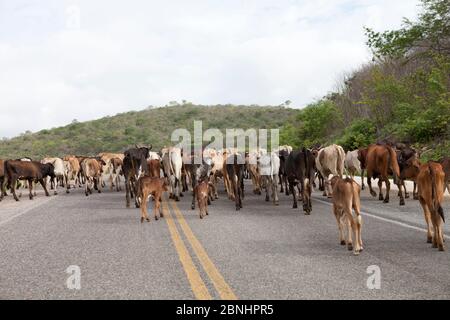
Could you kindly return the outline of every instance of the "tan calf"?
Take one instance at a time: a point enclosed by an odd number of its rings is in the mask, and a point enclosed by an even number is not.
[[[332,189],[333,211],[336,218],[339,230],[340,241],[341,245],[347,244],[349,251],[354,250],[354,255],[359,255],[363,249],[363,245],[361,233],[362,223],[362,218],[360,214],[360,186],[352,179],[348,178],[344,179],[336,176],[331,179],[330,184]],[[347,228],[347,242],[344,236],[345,228]],[[353,233],[355,238],[355,244],[353,247]],[[355,218],[352,213],[352,209],[354,208]]]
[[[419,199],[423,209],[426,222],[428,227],[427,238],[428,243],[432,243],[434,248],[439,248],[439,251],[445,251],[442,225],[445,221],[442,205],[444,194],[444,188],[445,174],[441,165],[441,164],[434,162],[429,162],[421,166],[417,179]]]
[[[164,216],[160,205],[163,192],[168,191],[168,184],[166,179],[162,178],[144,176],[139,178],[137,186],[138,191],[138,197],[140,201],[141,215],[141,223],[143,223],[145,218],[146,222],[150,222],[147,211],[148,210],[147,206],[149,197],[152,196],[154,200],[154,214],[155,220],[159,220],[158,213],[159,211],[160,218]]]
[[[206,181],[201,181],[195,188],[195,192],[197,199],[199,209],[199,213],[200,219],[203,219],[204,215],[208,215],[208,207],[209,187],[209,183]]]

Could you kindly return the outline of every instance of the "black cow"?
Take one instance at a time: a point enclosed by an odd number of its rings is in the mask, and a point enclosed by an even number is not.
[[[286,163],[289,156],[289,152],[286,150],[280,150],[278,154],[280,161],[279,178],[279,182],[281,186],[281,190],[280,191],[281,193],[285,192],[286,196],[289,196],[289,192],[288,183],[286,172]]]
[[[242,201],[244,198],[244,179],[245,163],[245,159],[242,155],[238,154],[234,154],[227,157],[225,165],[226,165],[226,173],[228,177],[230,184],[231,192],[234,197],[236,209],[238,212],[242,207]]]
[[[407,179],[407,171],[410,163],[412,159],[417,158],[417,154],[416,150],[408,146],[401,144],[397,144],[397,151],[396,149],[397,156],[397,161],[399,166],[400,172],[400,180],[399,186],[404,188],[405,194],[405,198],[407,199],[409,198],[409,194],[407,191],[405,183],[405,176]],[[418,196],[415,191],[416,191],[416,181],[414,181],[413,199],[418,200]],[[399,193],[400,195],[400,190]]]
[[[312,210],[311,195],[312,190],[311,185],[314,179],[315,172],[314,168],[315,158],[311,151],[305,148],[304,149],[292,152],[289,156],[286,163],[286,173],[289,185],[290,192],[293,194],[293,207],[294,209],[298,207],[296,193],[294,187],[299,184],[300,186],[300,192],[303,203],[303,209],[306,215],[310,214]]]
[[[41,164],[40,162],[32,161],[24,161],[10,160],[4,162],[4,172],[6,180],[7,180],[8,188],[10,188],[15,200],[20,201],[16,194],[16,188],[18,179],[28,181],[29,187],[29,196],[30,200],[33,200],[33,182],[39,182],[42,186],[45,192],[46,196],[50,196],[46,187],[45,178],[48,177],[55,178],[54,169],[53,164]]]
[[[147,176],[149,173],[147,162],[147,158],[149,158],[149,153],[152,147],[137,147],[128,150],[124,152],[125,157],[124,157],[122,170],[125,177],[126,199],[126,207],[129,208],[130,206],[130,198],[135,198],[135,204],[136,208],[140,208],[140,202],[137,196],[137,181],[144,171]]]

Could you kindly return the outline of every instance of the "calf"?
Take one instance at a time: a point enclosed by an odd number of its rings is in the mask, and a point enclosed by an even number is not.
[[[192,210],[195,210],[196,189],[197,184],[204,182],[208,182],[209,177],[211,172],[212,162],[211,158],[203,157],[202,164],[189,163],[185,164],[186,169],[188,174],[190,178],[191,185],[193,192],[192,204],[191,205]],[[191,163],[193,160],[191,158]]]
[[[93,158],[88,158],[83,161],[81,165],[83,173],[85,180],[85,195],[87,196],[92,193],[93,188],[94,189],[98,190],[98,194],[102,192],[101,178],[102,174],[102,168],[105,164],[104,160]]]
[[[42,186],[45,192],[46,196],[49,196],[45,181],[45,178],[49,177],[54,178],[54,168],[52,164],[43,164],[39,162],[33,161],[21,161],[14,160],[10,161],[5,161],[4,164],[5,177],[15,200],[20,201],[16,194],[16,188],[18,180],[24,180],[28,181],[29,187],[29,196],[30,200],[33,200],[33,182],[39,182]]]
[[[154,177],[144,176],[140,177],[137,183],[137,197],[140,204],[141,214],[141,223],[145,221],[150,222],[147,211],[148,198],[151,196],[153,197],[155,203],[154,208],[154,213],[155,221],[159,219],[158,215],[158,211],[161,218],[164,216],[160,206],[161,200],[162,195],[164,191],[168,191],[168,184],[166,178],[160,178]]]
[[[434,248],[439,248],[439,251],[445,251],[442,225],[445,221],[444,210],[443,212],[442,204],[444,197],[444,184],[445,174],[440,163],[430,161],[428,163],[421,166],[417,179],[419,200],[424,212],[425,219],[428,227],[427,234],[427,242],[432,244]]]
[[[362,223],[362,218],[360,212],[360,187],[353,179],[349,178],[344,179],[335,175],[329,183],[332,189],[333,211],[338,225],[340,241],[341,245],[347,245],[349,251],[354,250],[354,255],[359,255],[363,249],[363,245],[361,233]],[[344,233],[345,228],[347,228],[347,241],[345,240]],[[353,233],[355,240],[355,246],[353,246]],[[352,208],[355,213],[355,218],[352,213]]]
[[[200,219],[203,219],[204,215],[208,215],[208,209],[209,189],[209,185],[208,181],[205,181],[205,180],[200,182],[196,185],[194,189],[194,193],[196,196],[199,208],[199,213]]]

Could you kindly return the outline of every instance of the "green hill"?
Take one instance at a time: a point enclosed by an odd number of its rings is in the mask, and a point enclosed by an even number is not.
[[[194,120],[203,120],[203,130],[210,128],[224,129],[229,128],[240,128],[244,129],[253,128],[280,128],[291,118],[296,114],[296,110],[282,107],[236,106],[232,105],[202,106],[188,104],[182,105],[154,108],[141,111],[133,111],[86,122],[75,122],[67,126],[45,130],[34,133],[27,133],[11,139],[0,141],[0,158],[16,158],[27,156],[38,159],[47,156],[63,156],[68,154],[93,155],[106,151],[115,152],[121,152],[137,143],[144,144],[152,144],[156,150],[170,143],[170,135],[175,128],[185,128],[192,131]]]

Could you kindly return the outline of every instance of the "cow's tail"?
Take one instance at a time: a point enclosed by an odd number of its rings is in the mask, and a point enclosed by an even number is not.
[[[337,159],[338,173],[341,178],[343,178],[344,170],[345,153],[342,147],[338,146],[337,149]]]
[[[445,218],[443,209],[441,205],[438,200],[437,192],[436,187],[437,186],[436,181],[436,176],[431,164],[429,161],[428,166],[429,170],[431,179],[432,202],[433,206],[433,211],[438,213],[441,217],[444,223],[445,223]]]
[[[388,161],[394,176],[394,180],[397,181],[399,181],[400,177],[400,170],[397,159],[397,156],[393,148],[389,146],[387,146],[387,149],[389,153],[389,157]]]
[[[302,150],[303,155],[304,153],[305,161],[305,172],[307,176],[308,182],[308,183],[312,183],[313,176],[312,178],[311,176],[311,172],[312,168],[310,168],[310,165],[308,159],[308,154],[309,150],[308,149],[304,147]]]

